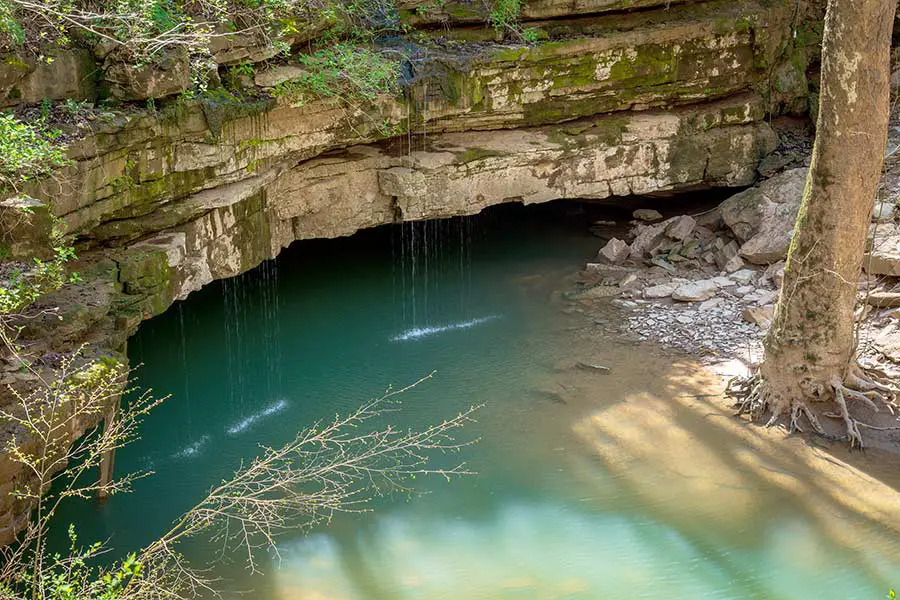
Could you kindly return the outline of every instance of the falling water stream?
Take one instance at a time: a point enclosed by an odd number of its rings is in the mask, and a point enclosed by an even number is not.
[[[83,538],[106,539],[121,552],[147,543],[262,445],[279,445],[316,420],[346,412],[392,385],[408,384],[435,370],[435,377],[404,395],[400,423],[423,426],[479,403],[484,405],[464,437],[481,439],[459,455],[478,474],[453,481],[427,480],[421,495],[380,499],[371,513],[340,515],[329,525],[280,539],[278,552],[261,555],[263,575],[251,575],[234,563],[218,567],[226,599],[251,589],[253,599],[638,599],[878,599],[900,581],[900,536],[884,523],[900,517],[897,489],[862,467],[825,468],[838,459],[801,441],[770,438],[755,428],[737,425],[708,400],[719,381],[694,364],[649,348],[602,337],[584,314],[565,314],[558,292],[599,245],[586,229],[590,219],[569,204],[534,209],[502,207],[476,218],[412,224],[364,232],[348,239],[299,243],[248,275],[211,285],[163,315],[144,324],[128,345],[132,362],[141,365],[135,383],[172,397],[147,420],[141,439],[117,454],[117,472],[151,468],[156,474],[137,482],[133,493],[98,504],[67,505],[61,519],[76,522]],[[202,565],[216,549],[198,542],[184,551]],[[571,367],[578,361],[598,362],[613,368],[609,375]]]

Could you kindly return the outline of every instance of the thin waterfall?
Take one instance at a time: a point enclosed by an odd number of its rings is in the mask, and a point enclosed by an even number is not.
[[[190,370],[188,360],[188,354],[186,346],[186,334],[185,329],[183,303],[178,301],[177,309],[180,337],[180,346],[183,377],[184,392],[183,401],[185,407],[184,414],[184,422],[186,427],[188,439],[193,439],[193,431],[191,409],[190,382]]]
[[[398,224],[392,239],[394,302],[403,331],[421,331],[441,330],[454,322],[464,323],[471,320],[472,279],[471,270],[472,218],[467,217],[417,221],[404,221]],[[424,82],[409,93],[406,113],[407,131],[399,141],[411,165],[414,152],[427,149],[428,87]],[[458,288],[458,308],[453,299],[454,288]]]
[[[229,292],[229,288],[231,284],[228,279],[223,279],[221,285],[222,285],[223,307],[223,325],[225,349],[225,375],[228,385],[226,386],[227,406],[234,412],[236,406],[234,390],[234,356],[232,322],[230,316],[229,303],[230,297]]]
[[[261,329],[265,375],[266,397],[274,397],[281,388],[280,318],[279,313],[278,270],[274,260],[263,261],[260,269],[258,282],[259,292],[258,296],[262,304],[262,309],[261,313],[263,321]]]
[[[245,395],[244,372],[245,363],[243,359],[244,337],[244,330],[242,326],[243,308],[240,297],[243,290],[243,276],[238,276],[231,279],[223,279],[224,315],[224,324],[226,343],[228,390],[229,404],[237,415],[245,409],[244,403]]]

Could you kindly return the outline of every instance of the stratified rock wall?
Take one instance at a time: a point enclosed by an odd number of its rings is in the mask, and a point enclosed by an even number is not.
[[[808,91],[806,68],[811,59],[812,3],[783,0],[530,0],[521,15],[542,41],[534,45],[497,43],[480,2],[401,0],[401,20],[421,29],[417,42],[408,42],[405,95],[357,103],[322,100],[293,104],[285,98],[238,103],[205,98],[173,104],[169,109],[137,108],[110,122],[97,122],[91,134],[71,145],[72,165],[19,191],[47,206],[77,240],[84,283],[66,288],[43,301],[61,308],[61,317],[31,319],[22,334],[32,338],[35,352],[66,351],[87,342],[93,353],[124,355],[125,342],[141,322],[212,281],[244,273],[296,240],[342,236],[382,224],[474,214],[489,206],[507,202],[536,203],[565,198],[593,199],[753,184],[758,163],[777,143],[765,118],[783,110],[806,110]],[[0,65],[0,102],[7,106],[49,98],[95,99],[100,88],[123,100],[172,97],[188,85],[183,55],[173,54],[156,66],[129,67],[109,52],[74,53],[49,65],[10,59]],[[257,62],[272,58],[271,52],[236,34],[217,39],[213,57],[223,70],[242,61]],[[28,511],[0,489],[0,543],[8,542]],[[260,62],[253,81],[264,91],[297,75],[296,65],[265,66]],[[0,480],[16,486],[27,477],[0,455]],[[298,43],[314,38],[322,26],[313,22],[288,41]],[[11,240],[9,248],[32,248],[25,240]]]

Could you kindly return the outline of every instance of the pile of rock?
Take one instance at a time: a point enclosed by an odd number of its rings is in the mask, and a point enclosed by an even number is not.
[[[630,244],[615,238],[611,239],[599,253],[598,259],[601,263],[620,265],[629,259],[636,261],[648,259],[653,264],[673,270],[674,264],[697,260],[730,274],[745,267],[745,262],[755,265],[770,265],[786,258],[795,219],[798,213],[806,178],[807,168],[797,168],[782,173],[728,199],[715,209],[697,216],[683,215],[664,220],[658,211],[645,209],[635,211],[636,225],[632,232],[633,239]]]
[[[601,264],[622,265],[629,261],[639,262],[645,260],[671,272],[675,272],[677,264],[689,261],[702,261],[731,273],[743,267],[743,260],[738,256],[739,244],[725,232],[716,233],[722,225],[721,214],[717,209],[696,217],[683,215],[664,220],[658,211],[642,209],[634,212],[636,224],[631,233],[632,241],[628,243],[613,236],[600,251],[597,258]]]
[[[629,234],[610,238],[593,262],[587,265],[583,279],[589,288],[577,296],[581,299],[612,298],[613,303],[630,311],[624,327],[640,339],[651,340],[702,355],[729,356],[752,360],[761,354],[761,338],[770,325],[784,274],[784,263],[804,190],[807,167],[786,170],[747,190],[730,197],[713,210],[697,215],[681,215],[666,219],[656,210],[642,209],[634,212]],[[876,204],[865,266],[868,277],[859,287],[871,313],[867,322],[874,327],[869,346],[882,356],[892,356],[900,363],[900,307],[900,227],[895,200],[889,197]]]
[[[642,209],[634,212],[631,230],[627,236],[612,237],[601,249],[595,262],[587,264],[584,279],[589,287],[578,298],[616,297],[613,302],[624,308],[632,309],[627,319],[627,329],[640,339],[651,340],[702,355],[734,356],[744,359],[759,356],[761,337],[770,325],[784,274],[784,265],[794,221],[801,201],[807,169],[800,168],[787,171],[730,198],[714,209],[698,215],[681,215],[666,219],[656,210]]]

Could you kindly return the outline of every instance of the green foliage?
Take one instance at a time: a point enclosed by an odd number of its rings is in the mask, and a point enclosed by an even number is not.
[[[232,68],[236,74],[251,77],[255,76],[255,66],[253,63],[244,61]]]
[[[528,28],[523,28],[520,32],[522,39],[529,44],[533,44],[538,42],[540,36],[540,32],[536,29],[531,27],[526,27]]]
[[[14,7],[6,0],[0,0],[0,33],[5,35],[16,45],[22,45],[25,41],[25,30],[15,17]]]
[[[12,113],[1,113],[0,118],[0,185],[7,187],[14,187],[31,179],[45,175],[54,169],[68,164],[64,146],[58,142],[61,132],[46,128],[43,118],[34,123],[26,123],[19,121]]]
[[[399,92],[400,70],[399,63],[386,57],[380,53],[360,45],[348,43],[339,43],[309,55],[302,55],[299,59],[300,64],[306,69],[302,76],[275,86],[274,94],[279,97],[285,97],[296,102],[302,102],[309,98],[336,98],[351,102],[358,100],[374,100],[379,94]]]
[[[30,577],[26,577],[23,597],[31,597],[31,587],[39,584],[44,590],[46,600],[116,600],[124,596],[125,589],[132,580],[140,578],[144,570],[144,564],[137,560],[136,554],[132,553],[110,570],[101,573],[91,562],[104,552],[103,543],[97,542],[86,547],[79,547],[74,525],[70,525],[68,531],[70,543],[69,551],[65,555],[55,554],[50,557],[52,562],[41,582],[32,581]]]
[[[494,0],[489,17],[492,27],[496,30],[502,32],[513,29],[517,26],[521,9],[521,0]]]
[[[891,589],[888,593],[886,597],[890,600],[896,600],[897,596],[895,590]]]
[[[522,42],[533,44],[539,41],[540,33],[537,29],[530,27],[522,27],[520,20],[523,0],[494,0],[489,17],[490,25],[503,37],[510,36]]]
[[[0,286],[0,316],[17,313],[42,296],[58,289],[66,283],[76,283],[80,281],[79,274],[67,274],[65,264],[76,258],[75,249],[65,246],[58,246],[54,249],[54,258],[46,261],[34,257],[32,265],[26,264],[12,270],[4,286]]]

